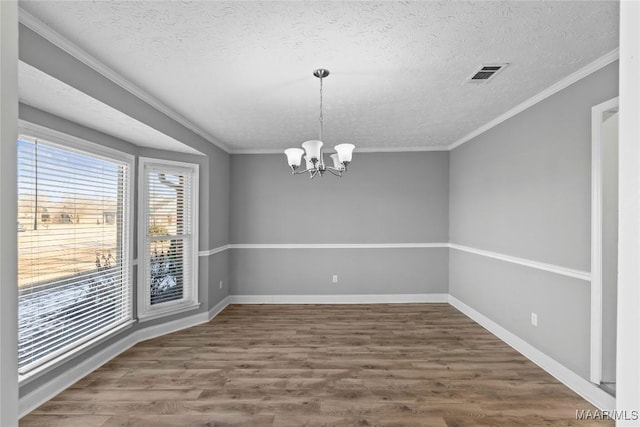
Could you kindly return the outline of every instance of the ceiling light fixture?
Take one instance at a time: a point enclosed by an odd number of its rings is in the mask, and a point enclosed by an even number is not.
[[[290,148],[284,151],[293,175],[306,173],[308,172],[311,179],[318,175],[322,176],[327,170],[336,176],[341,177],[342,173],[346,171],[348,165],[352,159],[352,153],[355,147],[353,144],[339,144],[334,147],[336,152],[330,155],[333,162],[333,167],[324,164],[323,136],[323,78],[325,78],[331,73],[326,69],[318,69],[313,72],[314,76],[320,79],[320,104],[319,127],[319,139],[306,141],[301,144],[304,149],[296,148]],[[298,171],[303,155],[306,163],[306,169]]]

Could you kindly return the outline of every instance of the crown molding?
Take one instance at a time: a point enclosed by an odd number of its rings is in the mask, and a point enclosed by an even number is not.
[[[205,139],[210,143],[230,154],[281,154],[283,150],[279,149],[233,149],[219,141],[201,128],[154,97],[67,39],[40,20],[19,7],[19,22],[35,32],[92,69],[164,114]],[[417,147],[368,147],[358,148],[357,152],[364,153],[450,151],[469,141],[501,123],[606,66],[619,58],[619,49],[616,48],[559,81],[463,137],[447,145],[441,145]]]
[[[210,143],[228,153],[230,152],[227,146],[171,108],[103,63],[93,56],[54,30],[46,24],[20,7],[19,10],[19,22],[103,76],[157,110],[203,138]]]
[[[449,151],[469,141],[501,123],[540,102],[571,85],[610,64],[619,58],[619,48],[616,48],[552,85],[482,126],[447,146]]]
[[[432,146],[412,147],[370,147],[356,148],[357,153],[374,153],[397,152],[418,152],[441,151],[449,151],[448,145],[430,145]]]
[[[412,147],[370,147],[356,148],[353,152],[360,153],[386,153],[409,152],[419,152],[442,151],[449,151],[448,145],[433,145],[435,146]],[[230,150],[229,154],[235,155],[244,154],[283,154],[284,150],[279,148],[275,149],[268,148],[270,149],[242,149]]]
[[[448,248],[450,243],[363,243],[333,243],[331,244],[232,244],[228,245],[230,249],[392,249],[415,248]]]

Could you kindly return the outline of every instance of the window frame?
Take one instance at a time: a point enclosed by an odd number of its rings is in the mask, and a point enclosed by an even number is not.
[[[139,323],[197,309],[201,305],[198,292],[199,284],[198,258],[199,245],[198,241],[199,227],[199,164],[139,156],[138,161],[138,253],[137,265],[138,269],[137,282],[137,316]],[[148,184],[146,178],[146,166],[157,167],[167,167],[167,172],[171,172],[171,168],[190,169],[193,178],[190,197],[192,201],[190,209],[192,227],[190,239],[191,241],[186,255],[191,257],[192,270],[188,282],[186,280],[183,286],[190,286],[192,298],[164,302],[154,308],[150,303],[150,290],[148,281],[149,267],[149,240],[147,234],[147,220]]]
[[[133,308],[133,299],[134,289],[133,282],[135,275],[134,268],[134,218],[135,204],[134,194],[136,171],[136,156],[113,148],[30,122],[20,119],[18,123],[18,140],[41,139],[64,150],[71,152],[124,163],[129,169],[129,177],[124,183],[124,196],[128,205],[128,209],[123,216],[123,225],[125,229],[122,236],[129,241],[123,247],[122,259],[129,272],[128,276],[129,300],[128,318],[115,327],[70,348],[61,354],[34,367],[24,374],[18,373],[19,385],[24,385],[101,343],[129,328],[135,323]]]

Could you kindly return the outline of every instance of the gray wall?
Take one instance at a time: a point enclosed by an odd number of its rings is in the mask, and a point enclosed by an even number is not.
[[[151,106],[89,67],[25,26],[20,23],[19,30],[19,58],[26,63],[155,129],[207,155],[210,173],[206,181],[209,186],[208,213],[204,218],[208,221],[201,220],[201,230],[206,232],[200,236],[200,249],[205,250],[229,243],[229,155],[225,152],[202,137]],[[210,267],[209,279],[218,282],[229,277],[225,267],[214,271]],[[215,265],[219,268],[227,264],[210,260],[209,266]],[[212,293],[216,298],[223,299],[217,286]],[[223,291],[228,292],[227,280]],[[212,307],[217,302],[209,301]],[[205,181],[201,176],[201,184]]]
[[[404,243],[448,243],[448,152],[391,153],[379,154],[356,152],[348,171],[341,179],[331,175],[311,180],[305,176],[291,176],[284,154],[231,155],[231,242],[235,244]],[[448,273],[448,250],[444,248],[415,249],[233,249],[230,254],[231,294],[366,294],[439,293],[447,291]],[[334,274],[338,274],[338,284],[330,282]]]
[[[228,244],[347,243],[454,243],[583,270],[589,270],[590,222],[590,107],[617,95],[617,64],[610,65],[450,152],[429,152],[372,154],[356,152],[348,173],[341,179],[330,176],[315,180],[289,174],[284,155],[229,155],[72,57],[25,27],[20,25],[20,58],[25,62],[207,155],[193,160],[201,164],[200,249],[205,250]],[[379,294],[450,293],[586,378],[588,374],[589,334],[589,285],[583,281],[445,248],[414,248],[410,249],[235,249],[200,258],[199,274],[202,312],[212,307],[229,294]],[[23,105],[19,114],[27,120],[134,154],[185,159],[184,155],[144,149]],[[20,388],[21,396],[76,365],[77,357]],[[134,330],[138,325],[78,357],[84,358]],[[146,327],[195,313],[191,312],[142,324]],[[529,326],[530,311],[538,313],[539,327]],[[332,274],[340,276],[337,284],[330,283]]]
[[[231,263],[230,268],[232,283],[231,295],[286,295],[387,294],[448,293],[448,250],[444,248],[404,248],[402,249],[232,249],[231,254]],[[338,274],[338,283],[332,283],[333,274]]]
[[[495,127],[452,151],[450,161],[450,236],[453,243],[586,271],[590,271],[590,195],[591,107],[617,95],[618,66],[616,62],[585,78]],[[449,293],[586,378],[589,371],[589,282],[582,281],[451,249]],[[530,312],[538,313],[538,328],[529,325]]]
[[[216,201],[219,215],[225,215],[228,211],[228,190],[216,192],[210,188],[210,158],[204,156],[194,155],[137,147],[127,142],[88,128],[20,103],[19,115],[21,119],[127,153],[140,156],[196,163],[200,164],[200,195],[199,216],[201,220],[199,230],[199,244],[201,250],[208,249],[208,243],[212,233],[217,239],[225,238],[225,233],[219,231],[210,233],[209,223],[210,213],[210,197],[221,197],[221,201]],[[227,295],[227,288],[221,289],[212,285],[211,279],[228,281],[228,265],[227,256],[222,253],[208,257],[199,257],[199,270],[198,274],[200,309],[138,324],[89,350],[71,359],[58,367],[20,387],[21,396],[31,391],[56,377],[65,373],[81,360],[94,354],[110,344],[139,329],[174,320],[200,312],[207,311]],[[137,257],[137,221],[134,221],[134,257]],[[216,175],[228,172],[228,168],[221,167]],[[137,185],[134,185],[134,200],[137,200]],[[138,270],[134,268],[134,290]],[[227,182],[227,177],[216,177],[222,182]],[[135,319],[136,295],[134,291],[134,317]],[[227,222],[227,217],[221,222]],[[137,181],[137,172],[134,177]]]
[[[384,153],[359,153],[355,150],[353,163],[341,179],[330,175],[311,180],[305,176],[291,176],[284,154],[252,155],[231,155],[231,243],[381,243],[448,242],[448,152]]]
[[[20,105],[20,118],[100,144],[114,148],[131,154],[196,162],[200,164],[200,219],[199,240],[200,250],[206,250],[229,243],[229,155],[198,135],[152,107],[104,77],[48,41],[20,24],[19,55],[21,60],[152,127],[205,154],[205,156],[187,155],[159,150],[141,149],[129,143],[24,105]],[[138,324],[70,360],[20,387],[20,396],[24,395],[73,368],[79,361],[91,356],[107,346],[139,328],[147,327],[203,312],[214,306],[228,295],[228,254],[223,253],[199,258],[199,292],[201,305],[200,309]],[[225,283],[221,290],[218,285],[221,279]]]

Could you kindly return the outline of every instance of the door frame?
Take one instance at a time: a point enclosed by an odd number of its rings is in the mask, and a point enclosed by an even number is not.
[[[619,107],[619,98],[615,97],[592,107],[592,145],[591,168],[591,304],[590,337],[590,381],[596,384],[600,384],[602,379],[602,324],[603,320],[602,305],[603,293],[602,262],[602,220],[603,216],[602,195],[602,187],[603,183],[602,174],[602,127],[604,114]]]

